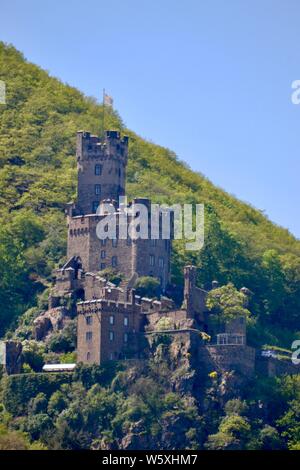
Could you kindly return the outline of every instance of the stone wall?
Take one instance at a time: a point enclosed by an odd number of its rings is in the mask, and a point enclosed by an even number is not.
[[[265,376],[271,377],[278,376],[286,374],[292,375],[300,373],[300,365],[293,364],[291,360],[280,360],[275,358],[269,357],[261,357],[257,356],[256,361],[256,368],[259,373]]]
[[[186,310],[173,310],[169,311],[159,312],[161,311],[154,312],[150,312],[144,315],[146,320],[147,328],[147,332],[157,328],[157,323],[163,318],[168,318],[170,321],[170,325],[175,329],[188,328],[192,328],[194,325],[194,320],[189,317]]]
[[[9,341],[1,341],[1,351],[3,356],[1,359],[2,364],[1,364],[4,368],[5,372],[9,375],[14,374],[19,374],[21,371],[22,363],[21,358],[22,350],[22,346],[21,342],[17,341],[7,340]]]
[[[83,269],[87,272],[98,272],[106,268],[114,268],[118,271],[124,274],[128,280],[135,272],[140,276],[152,276],[160,279],[163,290],[169,282],[170,274],[170,263],[171,241],[159,239],[157,240],[146,239],[128,240],[121,239],[113,240],[109,239],[103,240],[99,239],[96,232],[97,224],[101,221],[104,216],[89,215],[82,217],[68,217],[68,258],[75,257],[80,258]]]
[[[77,337],[78,362],[91,363],[99,364],[108,360],[116,360],[126,356],[126,350],[134,349],[136,340],[135,335],[141,331],[141,327],[142,317],[140,313],[140,306],[132,304],[126,304],[118,302],[100,300],[92,302],[83,302],[78,304]],[[86,335],[91,332],[93,335]],[[110,321],[113,317],[113,323]]]
[[[224,345],[207,345],[199,348],[198,353],[198,359],[202,366],[208,373],[214,371],[226,371],[235,370],[245,375],[250,376],[254,374],[255,368],[255,349],[248,346]]]

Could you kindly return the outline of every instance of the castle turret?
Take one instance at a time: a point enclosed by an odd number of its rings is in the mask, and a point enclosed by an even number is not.
[[[78,179],[77,202],[75,212],[78,215],[84,215],[96,212],[100,202],[107,199],[118,201],[120,196],[125,195],[125,183],[128,148],[128,136],[120,137],[120,132],[116,131],[106,131],[104,140],[88,132],[80,131],[77,134],[77,141],[76,152],[78,168]]]

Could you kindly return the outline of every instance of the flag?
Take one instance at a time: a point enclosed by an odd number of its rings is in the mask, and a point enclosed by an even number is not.
[[[113,107],[113,98],[107,94],[105,93],[104,92],[103,101],[105,106]]]

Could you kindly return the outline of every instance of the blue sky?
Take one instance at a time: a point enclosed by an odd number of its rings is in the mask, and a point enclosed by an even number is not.
[[[296,0],[138,0],[72,0],[0,0],[0,39],[13,44],[24,53],[27,59],[43,67],[55,76],[100,100],[103,87],[113,96],[115,106],[127,126],[143,137],[173,150],[195,170],[204,174],[216,184],[245,201],[266,212],[271,220],[289,229],[300,239],[300,160],[299,155],[300,107],[291,103],[291,83],[300,77],[300,3]]]

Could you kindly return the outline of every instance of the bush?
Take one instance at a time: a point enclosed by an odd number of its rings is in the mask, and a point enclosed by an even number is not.
[[[31,414],[37,414],[46,412],[48,402],[45,394],[41,392],[42,393],[38,393],[30,402],[29,405],[29,410]]]
[[[23,348],[22,354],[24,363],[26,363],[32,370],[37,372],[41,371],[44,363],[44,359],[45,347],[43,343],[38,342],[34,340],[25,340],[22,344]]]
[[[99,276],[103,277],[104,278],[118,286],[124,278],[124,275],[116,270],[112,268],[107,268],[99,272]]]
[[[148,276],[143,276],[139,278],[138,278],[135,284],[136,293],[141,296],[144,297],[150,297],[148,298],[158,297],[160,293],[160,281],[156,278]]]
[[[48,406],[48,410],[49,415],[57,415],[61,413],[67,406],[68,405],[68,401],[66,399],[64,394],[59,390],[58,390],[52,394],[49,400]]]
[[[44,393],[47,399],[57,390],[59,389],[62,384],[72,382],[72,374],[68,373],[53,373],[49,374],[43,373],[29,373],[27,374],[23,374],[7,376],[2,379],[2,400],[6,410],[14,416],[19,416],[28,412],[28,405],[31,399],[35,397],[40,393]]]
[[[74,351],[76,345],[77,335],[77,331],[76,320],[72,320],[63,330],[57,333],[53,333],[48,343],[48,347],[50,351],[58,353],[62,352],[67,353]]]

